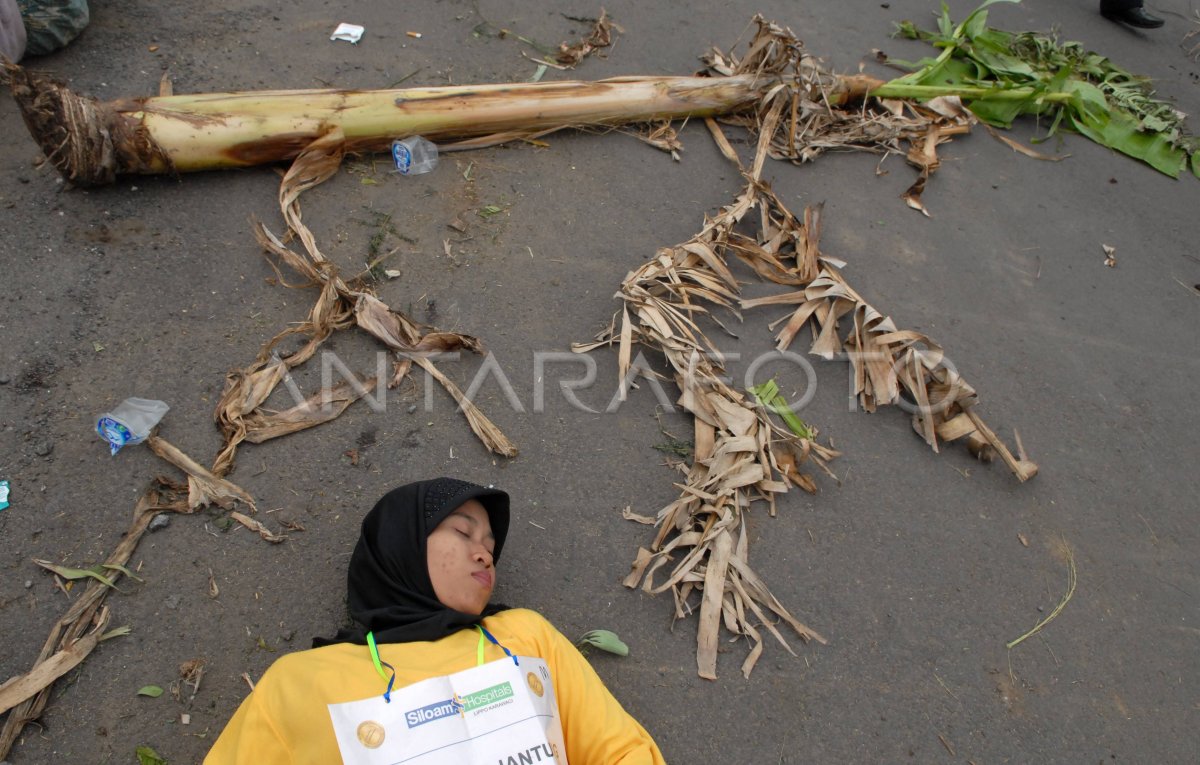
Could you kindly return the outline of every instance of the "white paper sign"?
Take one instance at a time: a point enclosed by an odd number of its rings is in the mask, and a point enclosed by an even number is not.
[[[463,765],[529,765],[548,763],[566,765],[565,747],[555,694],[546,663],[540,658],[520,656],[518,666],[508,657],[451,675],[428,679],[392,692],[390,704],[381,695],[358,701],[328,705],[344,765],[431,765],[451,762]]]

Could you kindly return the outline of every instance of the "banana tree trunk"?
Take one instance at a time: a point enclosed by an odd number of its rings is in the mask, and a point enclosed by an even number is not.
[[[630,77],[591,82],[553,82],[378,90],[304,90],[178,95],[99,102],[16,66],[10,66],[11,87],[29,130],[65,178],[80,186],[110,183],[117,175],[167,173],[248,166],[290,160],[313,140],[336,126],[345,132],[349,152],[386,151],[394,139],[419,134],[436,141],[480,139],[477,146],[572,126],[608,125],[668,118],[722,114],[756,102],[778,79],[747,75],[727,77]]]

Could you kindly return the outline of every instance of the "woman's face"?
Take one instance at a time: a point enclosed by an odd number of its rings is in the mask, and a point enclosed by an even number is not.
[[[447,607],[470,614],[481,614],[489,600],[496,581],[492,555],[495,544],[487,512],[479,501],[472,499],[460,506],[439,523],[427,539],[427,558],[430,580],[438,600]]]

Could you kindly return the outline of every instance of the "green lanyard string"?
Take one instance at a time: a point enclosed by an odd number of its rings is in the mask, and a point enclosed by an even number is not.
[[[396,673],[393,667],[385,662],[381,662],[379,655],[377,646],[372,632],[368,632],[366,638],[374,666],[381,677],[387,681],[387,687],[383,695],[386,703],[390,703],[390,696],[395,680]],[[389,678],[383,669],[384,665],[392,672]]]
[[[387,687],[383,696],[386,702],[390,704],[390,696],[395,682],[396,674],[394,667],[380,659],[377,645],[372,632],[367,632],[366,639],[374,667],[382,679],[387,680]],[[480,633],[476,652],[477,666],[482,666],[485,662],[484,658],[486,643],[490,642],[503,650],[506,655],[513,659],[515,665],[519,666],[518,657],[512,654],[506,647],[499,643],[493,635],[478,623],[476,627]],[[390,677],[384,671],[385,666],[391,671]]]
[[[480,637],[477,649],[477,661],[478,665],[483,665],[484,640],[485,638],[493,644],[500,648],[509,657],[513,659],[514,665],[519,666],[518,657],[510,652],[507,648],[497,641],[495,637],[485,628],[480,624],[475,624],[480,633]]]
[[[477,666],[482,666],[484,663],[484,656],[486,641],[482,627],[478,625],[476,625],[480,633],[477,645]]]

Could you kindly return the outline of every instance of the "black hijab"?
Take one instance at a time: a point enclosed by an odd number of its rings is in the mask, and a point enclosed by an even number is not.
[[[366,644],[366,632],[373,632],[376,643],[394,643],[436,640],[478,623],[482,618],[508,608],[499,604],[488,604],[482,614],[474,615],[448,608],[437,599],[428,572],[425,540],[440,522],[468,500],[477,499],[487,511],[495,542],[493,560],[498,562],[509,525],[509,497],[505,492],[450,478],[440,478],[412,483],[388,492],[365,517],[348,569],[348,606],[357,626],[340,630],[334,638],[314,638],[313,647],[342,643]]]

